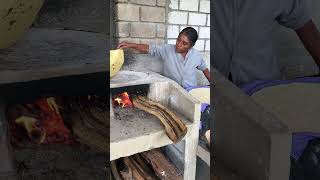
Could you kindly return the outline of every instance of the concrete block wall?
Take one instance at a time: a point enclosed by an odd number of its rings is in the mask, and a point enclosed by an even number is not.
[[[166,22],[166,0],[116,0],[115,4],[116,10],[115,20],[116,22],[116,32],[117,42],[125,41],[137,43],[147,43],[154,42],[159,44],[165,42],[166,28],[165,24]]]
[[[168,44],[175,44],[176,39],[180,31],[185,27],[190,26],[196,29],[198,33],[199,37],[197,42],[194,48],[200,51],[210,51],[210,0],[170,0],[168,16],[167,39]]]
[[[136,43],[143,43],[147,44],[152,43],[161,44],[165,43],[174,44],[179,33],[184,27],[191,26],[195,28],[199,34],[199,38],[195,46],[196,49],[199,50],[209,69],[210,67],[210,0],[115,0],[115,10],[116,42],[118,43],[124,41]],[[126,60],[123,69],[144,71],[145,70],[151,70],[155,72],[162,72],[162,63],[160,59],[139,54],[135,51],[130,51],[130,50],[124,53]],[[197,72],[198,85],[206,85],[209,83],[201,71]]]

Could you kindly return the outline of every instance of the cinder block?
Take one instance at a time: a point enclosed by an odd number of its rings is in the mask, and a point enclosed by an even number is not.
[[[141,21],[154,22],[165,22],[165,8],[158,7],[142,6],[141,9]]]
[[[194,48],[199,51],[204,51],[204,40],[197,40],[196,44],[195,44]]]
[[[140,42],[138,38],[118,38],[118,43],[123,42],[136,43],[140,43]]]
[[[140,43],[145,44],[152,44],[150,43],[157,44],[164,44],[164,39],[142,39],[141,38]]]
[[[166,4],[166,0],[157,0],[157,6],[165,6]]]
[[[169,9],[170,8],[174,10],[177,10],[178,8],[178,0],[171,0],[169,5]]]
[[[180,31],[179,30],[179,26],[175,25],[169,25],[167,31],[167,38],[177,38],[178,36]]]
[[[165,36],[166,30],[166,26],[163,24],[157,24],[157,37],[164,38]]]
[[[211,14],[207,15],[207,21],[206,26],[210,26],[210,15]]]
[[[189,13],[189,20],[188,24],[191,25],[206,25],[206,21],[207,15],[205,14],[193,13]]]
[[[155,24],[149,23],[132,23],[131,26],[130,36],[133,37],[150,38],[152,38],[156,36],[156,31]]]
[[[210,39],[210,27],[200,27],[199,34],[199,38],[205,38]]]
[[[193,11],[198,11],[199,4],[199,0],[180,0],[180,8],[178,9],[182,10]]]
[[[209,13],[210,13],[210,1],[206,0],[200,0],[200,12]]]
[[[116,10],[117,16],[116,14],[117,20],[130,21],[139,21],[139,6],[130,4],[117,4],[116,6]]]
[[[132,0],[129,2],[143,5],[147,5],[154,6],[156,5],[156,0]]]
[[[117,22],[117,36],[120,37],[128,37],[129,35],[129,28],[130,26],[128,22]]]
[[[169,13],[168,16],[168,20],[169,24],[187,24],[188,17],[188,13],[186,12],[173,11]]]
[[[205,44],[205,51],[210,51],[210,40],[207,40]]]

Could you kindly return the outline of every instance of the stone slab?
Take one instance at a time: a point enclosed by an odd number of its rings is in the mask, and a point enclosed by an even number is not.
[[[100,72],[108,70],[107,55],[107,51],[106,36],[101,33],[95,33],[76,31],[32,28],[25,36],[22,40],[13,47],[0,51],[0,84],[16,82],[22,82],[69,75],[75,75],[89,73]]]

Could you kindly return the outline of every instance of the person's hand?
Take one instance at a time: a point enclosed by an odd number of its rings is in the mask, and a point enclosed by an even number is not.
[[[120,49],[121,48],[122,49],[131,48],[132,43],[123,42],[119,43],[119,44],[117,48]]]

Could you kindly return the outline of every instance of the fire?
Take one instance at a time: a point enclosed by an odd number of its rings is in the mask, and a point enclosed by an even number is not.
[[[124,93],[121,93],[114,98],[114,101],[123,108],[126,107],[131,107],[133,106],[128,93],[126,92],[122,92]]]

